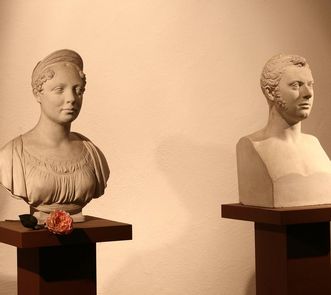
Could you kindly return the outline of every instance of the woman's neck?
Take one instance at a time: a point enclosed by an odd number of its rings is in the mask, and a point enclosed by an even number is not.
[[[47,145],[52,146],[59,146],[66,143],[70,140],[70,133],[71,123],[64,124],[60,124],[55,122],[48,119],[46,119],[41,116],[36,126],[34,127],[33,132],[37,135],[39,139]]]
[[[298,123],[293,124],[289,124],[279,113],[275,108],[276,107],[272,107],[269,112],[269,117],[267,125],[264,129],[264,133],[267,138],[270,137],[276,137],[283,140],[287,141],[291,141],[296,142],[294,141],[300,140],[299,139],[301,135],[301,121],[296,122]]]

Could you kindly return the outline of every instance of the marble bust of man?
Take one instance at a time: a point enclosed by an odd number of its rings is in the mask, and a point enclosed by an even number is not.
[[[239,194],[240,202],[245,205],[272,207],[286,207],[325,204],[331,203],[331,167],[329,159],[316,137],[301,132],[301,121],[309,116],[313,104],[314,94],[313,87],[314,83],[312,73],[309,66],[303,57],[295,55],[277,55],[270,59],[263,68],[260,82],[262,90],[269,106],[269,117],[266,126],[262,129],[240,139],[237,145],[237,159]]]

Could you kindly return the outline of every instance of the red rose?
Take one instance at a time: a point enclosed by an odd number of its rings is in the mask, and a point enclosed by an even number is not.
[[[52,212],[51,212],[47,218],[45,223],[45,227],[51,232],[55,234],[60,234],[64,235],[69,234],[72,232],[73,228],[73,221],[71,217],[70,218],[70,214],[65,211],[61,210],[56,210]]]

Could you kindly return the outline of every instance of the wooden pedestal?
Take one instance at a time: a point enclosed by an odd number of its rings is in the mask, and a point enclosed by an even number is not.
[[[255,249],[256,271],[256,295],[310,295],[314,294],[323,295],[327,295],[331,294],[330,250],[330,232],[331,206],[314,206],[296,207],[276,209],[248,206],[237,204],[227,204],[222,206],[222,217],[256,222],[255,223]]]
[[[17,279],[18,295],[51,295],[66,294],[96,295],[96,243],[109,241],[128,240],[132,239],[132,225],[88,216],[87,215],[85,223],[74,223],[74,230],[70,235],[64,236],[55,235],[50,233],[45,229],[39,230],[31,230],[23,227],[19,221],[4,221],[0,222],[0,241],[7,244],[17,247],[17,266],[18,275]]]

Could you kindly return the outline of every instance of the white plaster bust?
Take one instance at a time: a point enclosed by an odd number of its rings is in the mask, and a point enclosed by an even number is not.
[[[316,137],[301,132],[301,121],[309,116],[313,103],[314,96],[313,87],[313,78],[309,66],[304,58],[296,55],[279,55],[270,59],[264,67],[261,77],[261,87],[269,106],[269,118],[266,126],[262,129],[240,139],[237,145],[237,160],[239,191],[239,199],[242,204],[269,207],[285,207],[324,204],[331,203],[331,167],[329,159]]]
[[[37,218],[39,223],[43,223],[48,214],[55,209],[64,210],[71,214],[75,222],[83,221],[82,208],[94,198],[101,196],[104,192],[109,175],[109,169],[105,158],[100,150],[88,139],[82,135],[71,131],[71,124],[78,116],[81,108],[86,82],[85,74],[83,72],[83,61],[79,54],[71,50],[64,49],[53,52],[38,63],[32,73],[32,86],[34,95],[40,106],[40,117],[35,127],[29,131],[13,139],[0,150],[0,182],[13,196],[25,200],[30,206],[31,210]]]

